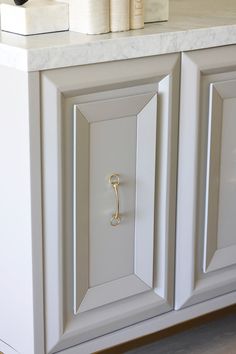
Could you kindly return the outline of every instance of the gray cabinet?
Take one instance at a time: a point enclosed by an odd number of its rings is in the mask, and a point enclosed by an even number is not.
[[[178,185],[177,220],[177,257],[176,280],[176,308],[185,307],[236,290],[236,223],[235,219],[236,201],[236,161],[235,157],[236,145],[236,119],[235,115],[236,101],[236,46],[231,46],[188,53],[184,53],[182,59],[180,122],[179,169]]]
[[[54,352],[91,339],[168,311],[173,308],[176,180],[179,85],[179,55],[172,55],[121,62],[109,63],[41,72],[42,98],[42,119],[44,226],[46,333],[47,351]]]
[[[152,57],[28,73],[0,66],[0,93],[2,99],[0,109],[0,150],[1,160],[0,207],[1,249],[0,268],[4,269],[1,283],[4,290],[1,295],[0,350],[7,353],[41,354],[45,353],[86,354],[158,331],[232,304],[236,303],[236,239],[235,235],[236,183],[235,133],[236,129],[236,46],[183,53],[180,71],[180,54]],[[19,92],[12,105],[12,93],[17,85]]]

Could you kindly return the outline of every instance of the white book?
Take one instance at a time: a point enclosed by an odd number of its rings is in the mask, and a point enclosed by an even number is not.
[[[154,22],[167,21],[169,16],[169,0],[144,0],[144,21],[145,23]]]
[[[130,0],[130,28],[133,29],[140,29],[144,27],[144,0]]]
[[[70,0],[70,6],[69,10],[70,14],[70,30],[87,34],[97,34],[106,33],[110,31],[110,0]]]
[[[125,31],[130,29],[130,0],[110,0],[110,28],[111,32]]]

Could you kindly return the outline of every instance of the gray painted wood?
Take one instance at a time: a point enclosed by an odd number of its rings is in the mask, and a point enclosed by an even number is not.
[[[73,195],[75,200],[73,213],[75,226],[74,233],[74,251],[75,299],[79,307],[75,314],[93,309],[150,290],[153,286],[153,258],[155,195],[156,138],[157,104],[158,97],[154,92],[134,95],[136,87],[132,87],[129,95],[117,98],[114,90],[114,98],[100,101],[93,97],[90,102],[76,105],[73,128],[75,137],[74,146],[74,186]],[[110,222],[114,208],[114,193],[108,179],[114,172],[119,174],[120,178],[119,191],[121,222],[117,227],[111,226]],[[88,292],[84,293],[84,281],[88,284]],[[83,252],[85,243],[88,243],[88,252]],[[87,275],[82,271],[88,267],[89,271]],[[81,293],[84,298],[81,304]],[[85,188],[88,182],[90,188]]]
[[[225,81],[229,82],[236,77],[236,66],[232,67],[229,55],[233,49],[236,55],[236,47],[213,49],[182,54],[181,91],[180,118],[178,183],[177,218],[177,234],[176,291],[176,309],[189,306],[236,289],[236,266],[231,264],[227,267],[220,266],[214,271],[204,272],[204,236],[206,220],[205,216],[206,204],[207,164],[209,108],[209,97],[210,85]],[[227,259],[227,256],[221,253],[220,259]],[[215,139],[221,141],[218,128],[218,139],[215,133]],[[232,258],[231,251],[226,253]]]
[[[170,310],[173,305],[175,213],[178,108],[178,94],[179,56],[171,56],[105,64],[49,71],[42,73],[42,121],[44,196],[45,296],[46,316],[47,350],[54,352],[124,327]],[[94,225],[94,238],[90,244],[90,255],[83,254],[83,262],[91,264],[104,254],[108,268],[104,274],[96,267],[88,267],[93,274],[93,281],[84,281],[78,300],[79,304],[89,282],[91,287],[86,293],[85,302],[81,303],[83,311],[76,314],[72,311],[76,285],[73,264],[74,249],[73,238],[73,160],[72,156],[73,128],[73,111],[75,104],[92,126],[103,128],[100,133],[90,134],[90,143],[94,144],[94,148],[90,146],[90,171],[102,171],[102,177],[98,180],[106,183],[104,176],[110,173],[119,173],[114,160],[109,162],[112,168],[101,170],[108,157],[107,150],[115,139],[110,140],[114,129],[119,129],[117,137],[121,136],[121,127],[114,123],[124,120],[128,121],[127,114],[134,116],[144,112],[146,106],[152,106],[151,113],[156,122],[155,126],[150,124],[151,130],[147,129],[152,141],[152,158],[148,156],[151,168],[152,206],[154,216],[150,219],[155,231],[151,236],[146,255],[154,255],[152,263],[147,257],[139,263],[147,266],[149,281],[153,271],[153,282],[152,289],[132,276],[132,269],[124,256],[124,264],[120,265],[119,254],[115,254],[112,242],[119,244],[119,234],[117,240],[106,236],[101,228],[97,235]],[[135,144],[135,139],[126,138],[120,144],[121,148],[114,151],[119,154],[117,163],[122,167],[122,154],[126,165],[126,152]],[[114,194],[110,195],[111,204],[106,204],[106,198],[100,209],[104,210],[99,217],[106,220],[106,228],[110,231],[109,219],[114,207]],[[116,286],[120,275],[131,276],[127,295]],[[89,180],[96,188],[90,189],[90,199],[106,186],[97,182],[94,177]],[[99,143],[99,136],[105,132],[109,128],[104,140]],[[98,153],[103,144],[105,160]],[[102,276],[109,274],[109,261],[112,265],[109,277],[103,279]],[[149,101],[157,93],[158,103]],[[141,114],[139,119],[147,120],[146,114]],[[127,250],[131,257],[133,252],[129,245]],[[125,193],[121,193],[123,206],[125,199]],[[79,271],[80,277],[89,276]],[[131,124],[131,128],[136,130],[136,124]],[[151,140],[146,136],[142,142]],[[137,158],[133,152],[130,159]],[[92,83],[87,80],[93,76]],[[155,138],[158,144],[155,149]],[[116,141],[116,149],[120,141]],[[124,265],[125,274],[122,269]]]
[[[156,150],[159,148],[156,146],[157,124],[157,119],[161,119],[157,115],[158,94],[157,93],[137,116],[137,139],[136,162],[136,184],[135,229],[135,274],[151,288],[153,288],[154,273],[154,243],[156,238],[154,226],[155,224],[155,201],[156,179],[157,174],[156,169]]]
[[[80,345],[69,348],[60,352],[60,354],[91,354],[117,345],[149,334],[154,333],[172,326],[216,310],[234,304],[236,299],[236,292],[233,292],[219,297],[176,311],[171,311],[160,316],[157,316],[111,333],[84,343]]]
[[[205,235],[204,254],[204,271],[209,272],[236,264],[236,240],[235,231],[236,227],[235,210],[236,205],[235,182],[235,138],[236,122],[235,118],[236,100],[236,80],[228,80],[210,85],[210,100],[208,140],[207,174],[206,193]]]
[[[41,185],[40,130],[39,101],[39,73],[27,73],[0,66],[0,166],[0,247],[1,253],[0,262],[0,349],[5,353],[11,353],[11,348],[7,349],[7,343],[18,352],[27,354],[42,353],[44,349],[43,303],[42,236],[41,213]]]
[[[207,272],[210,263],[217,249],[218,216],[219,200],[220,169],[221,155],[221,145],[222,125],[223,105],[223,101],[215,87],[211,83],[210,87],[209,110],[208,140],[208,156],[207,160],[206,193],[205,221],[204,248],[204,272]]]

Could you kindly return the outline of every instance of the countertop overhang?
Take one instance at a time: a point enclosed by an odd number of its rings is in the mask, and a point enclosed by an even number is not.
[[[14,68],[25,71],[37,71],[72,66],[128,59],[207,48],[228,45],[236,43],[236,4],[235,0],[186,0],[170,0],[170,17],[168,22],[146,24],[144,29],[140,30],[106,34],[102,35],[85,35],[69,31],[31,36],[26,37],[6,32],[0,32],[0,65]]]

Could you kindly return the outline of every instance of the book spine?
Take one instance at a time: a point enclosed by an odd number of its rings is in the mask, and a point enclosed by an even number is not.
[[[144,1],[142,0],[130,0],[130,28],[133,29],[139,29],[144,28]]]
[[[110,26],[111,32],[125,31],[130,29],[130,0],[110,0]]]
[[[110,0],[70,0],[70,30],[82,33],[89,34],[97,34],[106,33],[110,31]]]

